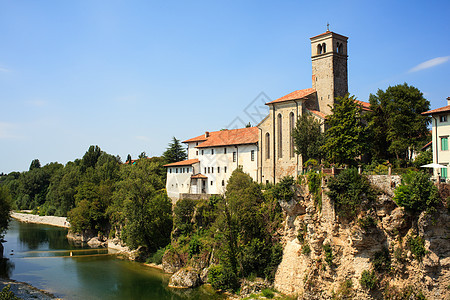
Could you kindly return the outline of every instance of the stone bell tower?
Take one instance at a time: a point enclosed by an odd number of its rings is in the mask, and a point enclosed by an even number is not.
[[[327,30],[326,32],[311,38],[312,80],[312,87],[316,89],[317,95],[318,107],[320,111],[326,114],[331,114],[331,109],[329,106],[333,107],[335,101],[335,97],[344,96],[348,91],[347,54],[347,43],[348,37],[343,36]]]

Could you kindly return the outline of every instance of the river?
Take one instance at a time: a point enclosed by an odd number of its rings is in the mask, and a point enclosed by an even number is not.
[[[50,292],[56,296],[65,299],[206,299],[222,299],[220,295],[214,293],[210,288],[202,287],[195,289],[184,290],[168,288],[169,275],[157,269],[135,262],[119,259],[114,255],[109,254],[107,249],[99,249],[81,248],[70,244],[66,237],[67,229],[47,225],[24,223],[12,220],[5,236],[4,251],[4,257],[9,259],[0,264],[0,276],[28,283],[36,287]]]

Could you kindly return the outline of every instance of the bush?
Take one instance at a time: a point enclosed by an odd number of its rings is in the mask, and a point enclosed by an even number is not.
[[[336,211],[339,216],[348,220],[353,220],[361,208],[361,201],[366,198],[370,201],[375,200],[375,192],[367,179],[359,174],[357,169],[345,169],[337,177],[331,178],[328,185],[329,189],[328,195],[334,203]]]
[[[310,192],[313,196],[314,204],[318,206],[319,210],[321,210],[322,202],[322,192],[321,185],[322,175],[319,173],[312,171],[307,174],[308,186]]]
[[[323,249],[325,253],[325,261],[329,264],[327,265],[332,266],[333,262],[333,255],[331,245],[327,243],[328,244],[323,245]]]
[[[262,295],[265,297],[270,299],[274,297],[275,294],[274,293],[271,289],[263,289],[262,291]]]
[[[438,190],[429,179],[431,175],[420,172],[410,171],[402,176],[402,184],[394,191],[395,195],[393,199],[398,205],[404,207],[408,211],[414,213],[418,213],[435,206],[438,202]]]
[[[5,286],[0,293],[0,299],[3,300],[19,300],[22,299],[18,297],[11,291],[10,290],[10,286],[9,284]]]
[[[235,291],[238,286],[238,279],[232,270],[221,265],[214,265],[209,268],[208,275],[208,281],[214,289],[219,290],[219,289],[224,290],[230,290]]]
[[[391,260],[389,252],[387,248],[383,247],[380,251],[375,252],[371,262],[374,270],[379,273],[387,272],[390,271],[391,265]]]
[[[416,157],[414,161],[414,165],[416,168],[420,168],[420,166],[428,164],[433,162],[432,153],[432,151],[423,151]]]
[[[288,201],[293,197],[294,193],[293,189],[294,181],[293,177],[291,176],[284,176],[281,181],[275,185],[274,190],[274,195],[277,200],[281,200]]]
[[[419,236],[415,236],[415,237],[410,236],[407,241],[408,244],[410,249],[414,256],[417,260],[421,261],[423,257],[427,254],[427,252],[425,248],[425,242],[423,238]]]
[[[364,270],[361,275],[360,281],[359,281],[361,286],[366,289],[371,290],[376,286],[377,282],[377,278],[375,273],[376,272],[372,270],[371,272],[367,270]]]
[[[202,245],[197,235],[195,235],[191,237],[189,244],[188,253],[190,258],[195,255],[200,253],[201,247]]]
[[[159,248],[148,260],[148,262],[156,264],[162,264],[162,259],[165,253],[166,249],[164,248]]]
[[[195,200],[187,199],[180,199],[176,204],[173,210],[174,214],[174,227],[180,230],[180,234],[187,234],[193,231],[193,224],[191,221],[194,215],[195,210],[196,202]]]
[[[361,228],[365,230],[367,230],[371,228],[376,226],[377,222],[376,219],[369,215],[365,217],[358,220],[358,223]]]
[[[303,243],[302,248],[302,254],[307,255],[309,255],[311,253],[311,249],[308,243],[304,242],[306,243]]]

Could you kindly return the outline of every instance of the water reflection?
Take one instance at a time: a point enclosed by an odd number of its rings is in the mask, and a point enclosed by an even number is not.
[[[15,265],[12,261],[7,258],[0,258],[0,277],[5,278],[10,278],[15,267]]]

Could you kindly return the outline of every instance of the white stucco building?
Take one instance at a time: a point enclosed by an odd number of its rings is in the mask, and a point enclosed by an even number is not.
[[[199,136],[184,141],[188,148],[188,159],[184,161],[164,165],[167,169],[167,178],[166,187],[168,195],[174,202],[181,198],[185,197],[196,198],[207,197],[212,194],[224,194],[226,184],[232,172],[239,167],[257,181],[258,167],[257,163],[258,159],[258,141],[259,131],[257,127],[246,128],[208,132]]]
[[[450,173],[448,171],[450,164],[449,135],[450,137],[450,96],[447,99],[447,106],[439,108],[422,113],[424,115],[430,115],[432,118],[432,141],[433,163],[439,164],[445,166],[445,168],[438,169],[434,169],[434,177],[440,175],[441,179],[447,181],[449,178]]]

